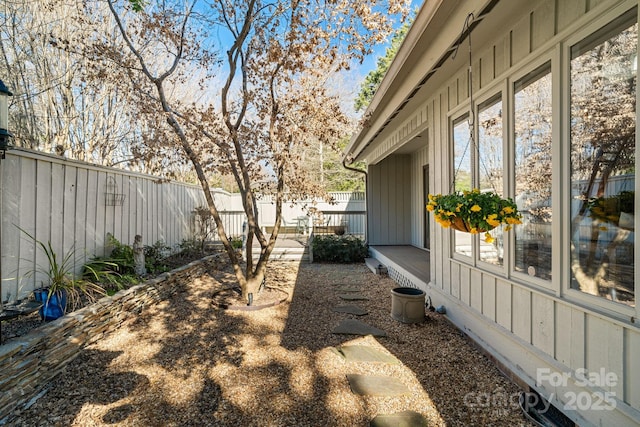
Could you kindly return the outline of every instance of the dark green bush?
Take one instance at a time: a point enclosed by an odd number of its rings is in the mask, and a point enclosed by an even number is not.
[[[363,241],[356,237],[352,236],[321,235],[315,236],[312,243],[313,257],[314,262],[352,263],[363,262],[368,255],[368,248]]]
[[[152,245],[144,245],[145,263],[146,271],[152,274],[156,274],[168,271],[169,267],[164,264],[164,260],[171,254],[171,248],[165,244],[161,239]]]
[[[108,244],[113,247],[112,251],[109,257],[101,258],[101,261],[105,261],[117,265],[116,272],[120,274],[135,274],[134,254],[133,249],[131,246],[123,244],[113,236],[109,235],[108,240],[109,238]]]

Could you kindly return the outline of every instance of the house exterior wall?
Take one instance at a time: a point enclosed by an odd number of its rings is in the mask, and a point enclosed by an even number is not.
[[[425,232],[425,217],[426,209],[424,208],[425,202],[425,191],[423,181],[424,167],[429,165],[428,158],[428,145],[426,144],[420,149],[411,155],[411,231],[411,245],[422,248],[424,248]]]
[[[410,155],[392,155],[375,165],[369,166],[369,181],[367,197],[369,201],[368,209],[369,227],[368,241],[370,245],[403,245],[410,244],[412,239],[411,228],[412,210],[411,159]]]
[[[569,205],[561,196],[570,194],[561,166],[568,167],[568,161],[555,160],[553,184],[554,219],[551,239],[554,243],[553,279],[544,284],[513,274],[509,266],[494,268],[453,253],[453,232],[431,223],[431,254],[431,282],[424,286],[436,305],[446,305],[448,317],[526,384],[538,391],[580,425],[640,426],[640,310],[637,305],[613,307],[613,303],[587,296],[569,288],[568,222]],[[553,82],[553,158],[566,157],[568,136],[566,86],[562,69],[570,45],[638,4],[634,1],[543,0],[508,9],[509,1],[499,3],[491,13],[501,16],[500,26],[493,22],[491,36],[478,37],[473,47],[473,95],[479,101],[500,90],[507,109],[513,80],[549,61]],[[448,193],[453,179],[451,121],[470,107],[467,74],[467,48],[465,40],[457,61],[448,61],[433,77],[372,145],[367,155],[370,165],[369,197],[375,200],[369,216],[373,236],[372,245],[404,240],[379,231],[395,216],[402,217],[397,204],[387,196],[389,179],[395,183],[396,169],[383,166],[388,158],[394,166],[398,160],[391,153],[401,149],[419,133],[428,135],[428,153],[417,150],[411,155],[411,201],[404,205],[412,206],[410,243],[421,248],[422,181],[422,165],[430,164],[430,193]],[[580,379],[584,373],[595,374],[591,385]]]

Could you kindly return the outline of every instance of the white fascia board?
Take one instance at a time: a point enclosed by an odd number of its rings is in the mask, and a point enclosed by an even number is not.
[[[392,117],[396,111],[409,97],[428,73],[435,67],[446,52],[450,50],[460,36],[467,14],[472,13],[477,16],[493,0],[468,0],[464,1],[442,0],[426,0],[415,19],[391,65],[363,116],[363,125],[352,138],[344,153],[347,163],[365,159],[367,151],[371,150],[370,144],[375,145],[378,141],[374,141],[376,135]]]

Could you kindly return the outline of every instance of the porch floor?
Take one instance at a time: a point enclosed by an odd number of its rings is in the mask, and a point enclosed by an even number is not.
[[[379,253],[390,260],[396,265],[396,269],[402,269],[428,284],[430,278],[430,254],[428,250],[406,245],[395,245],[393,246],[371,246],[370,249]]]

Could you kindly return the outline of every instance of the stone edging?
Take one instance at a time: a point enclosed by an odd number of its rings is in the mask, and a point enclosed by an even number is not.
[[[4,345],[0,345],[0,425],[5,424],[12,416],[12,412],[22,407],[42,393],[48,383],[79,355],[83,348],[122,326],[125,321],[137,315],[146,308],[167,299],[178,292],[179,285],[194,276],[203,274],[211,264],[215,265],[221,255],[217,254],[198,260],[110,296],[101,299],[95,303],[73,312],[34,330],[23,336],[12,339]]]

